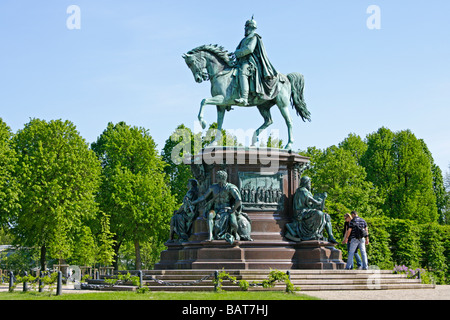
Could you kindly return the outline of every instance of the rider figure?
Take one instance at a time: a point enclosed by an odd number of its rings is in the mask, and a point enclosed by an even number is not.
[[[242,39],[234,53],[236,57],[239,74],[240,98],[234,100],[238,105],[247,106],[250,89],[254,90],[257,95],[264,99],[269,100],[273,99],[275,91],[276,79],[278,73],[269,61],[260,36],[255,31],[257,27],[256,21],[252,18],[245,23],[245,37]],[[254,87],[250,88],[249,78],[254,77]]]

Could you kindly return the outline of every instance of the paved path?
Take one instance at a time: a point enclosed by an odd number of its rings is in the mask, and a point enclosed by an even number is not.
[[[326,300],[450,300],[450,285],[438,285],[433,289],[419,289],[397,290],[349,290],[319,291],[304,291],[300,293]],[[81,290],[75,290],[69,287],[63,286],[63,294],[72,293],[74,294],[79,293],[97,292],[99,291]],[[8,291],[8,286],[4,284],[0,286],[0,292]],[[16,289],[16,291],[21,291],[21,287]]]
[[[327,300],[450,300],[450,285],[436,285],[435,289],[418,289],[396,290],[358,290],[326,291],[305,291],[301,293]]]

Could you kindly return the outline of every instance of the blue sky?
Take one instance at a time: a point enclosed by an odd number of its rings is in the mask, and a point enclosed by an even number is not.
[[[395,131],[408,129],[426,142],[437,164],[446,172],[450,163],[450,1],[383,1],[379,0],[327,1],[295,1],[291,0],[263,1],[225,1],[181,0],[163,1],[1,0],[0,5],[0,116],[15,132],[32,118],[71,120],[88,143],[95,141],[109,122],[125,121],[129,124],[147,128],[160,148],[178,125],[182,123],[191,128],[198,126],[196,119],[200,101],[210,95],[209,81],[198,85],[180,55],[201,44],[218,43],[233,52],[243,36],[245,22],[253,13],[272,64],[281,73],[300,72],[305,76],[305,97],[313,122],[305,123],[291,111],[294,121],[294,149],[305,149],[309,146],[324,148],[340,142],[351,132],[363,137],[383,126]],[[263,120],[255,108],[236,108],[225,116],[224,129],[257,129]],[[69,30],[66,25],[68,5],[80,7],[81,29]],[[371,16],[366,11],[370,4],[380,7],[381,29],[369,30],[365,21]],[[274,123],[271,128],[280,130],[280,138],[286,141],[285,123],[275,106],[272,110]],[[205,117],[209,124],[216,120],[215,106],[207,106]]]

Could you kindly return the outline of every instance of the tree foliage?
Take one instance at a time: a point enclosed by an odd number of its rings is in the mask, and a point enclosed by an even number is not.
[[[320,192],[327,192],[328,196],[326,204],[332,217],[340,219],[343,214],[352,210],[363,212],[367,216],[376,216],[381,214],[378,207],[383,200],[378,196],[377,190],[372,183],[366,180],[366,173],[364,167],[358,165],[358,159],[354,157],[354,153],[343,146],[332,146],[324,150],[320,150],[316,148],[310,148],[302,154],[311,158],[312,167],[303,174],[310,175],[312,179],[313,193]]]
[[[450,200],[450,196],[446,190],[444,178],[442,171],[435,163],[431,153],[428,148],[425,142],[420,138],[420,142],[425,153],[429,160],[431,167],[432,181],[433,191],[435,195],[436,199],[436,203],[439,220],[438,219],[439,223],[443,224],[447,223],[446,211],[448,208],[448,204]]]
[[[436,195],[433,187],[432,158],[424,148],[424,142],[419,141],[409,130],[400,131],[395,133],[385,128],[380,128],[377,132],[367,135],[367,141],[368,147],[366,152],[362,157],[361,161],[367,172],[368,180],[380,189],[380,194],[385,200],[382,208],[386,215],[395,218],[416,220],[423,223],[437,221],[438,217]]]
[[[445,189],[445,181],[439,167],[435,165],[433,158],[424,141],[419,139],[409,130],[395,132],[383,127],[376,132],[367,135],[364,140],[352,133],[338,145],[322,149],[311,147],[300,153],[311,158],[310,168],[302,174],[311,176],[313,192],[328,192],[325,210],[331,215],[335,235],[342,234],[344,220],[343,214],[356,209],[366,220],[369,226],[370,244],[367,248],[370,263],[383,268],[392,268],[394,264],[428,268],[434,272],[435,280],[444,283],[449,277],[448,263],[449,255],[448,226],[437,225],[446,223],[446,211],[448,207],[448,193]],[[346,251],[344,246],[340,246],[344,253],[344,260]]]
[[[189,179],[192,179],[193,177],[189,164],[184,161],[189,156],[194,155],[201,150],[202,145],[202,141],[198,134],[194,135],[192,131],[183,124],[180,124],[166,141],[161,153],[163,161],[167,164],[164,170],[169,180],[168,182],[172,193],[176,198],[177,203],[180,204],[184,196],[188,190],[187,184]]]
[[[436,165],[424,141],[418,139],[408,130],[395,132],[383,127],[376,132],[368,134],[364,141],[358,136],[351,134],[337,146],[332,146],[323,150],[311,147],[301,154],[311,157],[311,167],[305,174],[311,175],[313,179],[313,186],[316,192],[329,192],[329,205],[336,207],[337,202],[342,207],[361,212],[368,216],[377,216],[382,214],[388,217],[403,219],[412,219],[423,223],[437,221],[440,216],[442,221],[448,199],[444,189],[442,173]]]
[[[148,130],[130,126],[122,122],[115,125],[110,123],[90,149],[71,122],[58,120],[48,122],[34,118],[14,135],[0,118],[0,224],[2,238],[28,248],[26,253],[8,257],[8,267],[14,264],[23,269],[40,250],[41,267],[45,267],[46,257],[65,259],[70,263],[87,265],[99,263],[105,265],[111,264],[123,243],[123,253],[134,251],[135,268],[139,268],[141,260],[149,267],[156,262],[167,238],[170,217],[187,190],[187,182],[192,176],[189,165],[179,162],[183,157],[196,154],[215,137],[214,123],[206,136],[194,135],[188,127],[180,125],[166,142],[160,156]],[[304,174],[312,177],[313,192],[327,192],[326,210],[332,217],[335,236],[342,233],[343,214],[352,210],[358,211],[368,222],[371,238],[368,248],[369,262],[383,268],[391,268],[395,264],[426,268],[434,271],[438,282],[449,281],[450,240],[448,220],[450,173],[444,177],[423,140],[419,139],[409,130],[395,132],[383,127],[363,138],[351,133],[340,143],[324,149],[310,147],[301,153],[311,158],[311,166]],[[237,138],[223,130],[223,145],[237,145]],[[279,146],[281,142],[274,139],[268,141],[268,146]],[[345,259],[346,249],[340,244]]]
[[[180,204],[188,189],[187,184],[188,180],[193,178],[189,163],[190,156],[198,154],[202,149],[210,144],[216,135],[217,129],[217,123],[212,123],[209,128],[205,136],[202,136],[201,132],[194,134],[191,129],[187,127],[183,124],[179,125],[166,141],[161,153],[162,159],[167,165],[164,170],[169,179],[169,185],[172,193],[176,198],[177,203]],[[242,146],[237,142],[237,137],[223,129],[222,128],[220,146]]]
[[[12,133],[10,129],[0,117],[0,228],[8,226],[8,218],[17,213],[17,211],[20,207],[18,200],[19,194],[19,190],[17,182],[15,178],[15,172],[14,168],[16,164],[16,154],[14,149],[12,146]]]
[[[136,268],[140,268],[141,263],[140,256],[140,243],[152,239],[156,245],[166,240],[169,227],[169,220],[175,208],[175,201],[166,182],[166,177],[164,171],[165,164],[156,151],[156,144],[147,129],[130,126],[123,122],[115,124],[109,123],[106,129],[92,146],[102,163],[103,173],[101,186],[98,198],[101,210],[110,215],[111,231],[115,234],[116,246],[116,256],[123,241],[131,241],[135,244],[136,262]]]
[[[95,218],[97,211],[94,195],[98,188],[100,177],[100,165],[93,152],[89,149],[88,145],[76,130],[75,125],[69,121],[53,120],[49,122],[33,118],[25,127],[16,134],[13,139],[17,160],[15,168],[15,176],[20,187],[19,202],[21,207],[17,214],[11,220],[12,230],[19,245],[32,247],[36,245],[41,247],[41,267],[45,268],[46,252],[61,259],[70,257],[74,246],[75,235],[84,221]]]

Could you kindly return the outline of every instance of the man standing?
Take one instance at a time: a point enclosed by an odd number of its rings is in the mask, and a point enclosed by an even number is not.
[[[345,221],[343,231],[343,239],[345,239],[347,232],[349,228],[350,222],[352,219],[350,213],[345,213]],[[354,255],[356,259],[357,269],[362,269],[362,261],[357,251],[356,250]],[[347,242],[347,252],[349,252],[350,248],[350,242]],[[350,265],[350,269],[353,269],[353,263],[351,267]]]
[[[368,267],[368,261],[365,244],[369,244],[368,229],[366,221],[358,216],[358,214],[355,210],[351,212],[352,217],[343,244],[350,243],[350,245],[346,267],[346,269],[350,269],[353,264],[353,257],[356,251],[359,249],[361,254],[362,262],[362,269],[367,271]]]
[[[255,33],[257,26],[256,21],[252,19],[248,20],[245,25],[245,38],[239,44],[235,52],[239,74],[240,98],[234,100],[238,105],[243,106],[249,105],[248,100],[250,90],[262,99],[269,100],[273,99],[278,92],[277,87],[277,77],[278,73],[272,65],[268,58],[260,36]],[[249,78],[254,77],[250,85]]]

